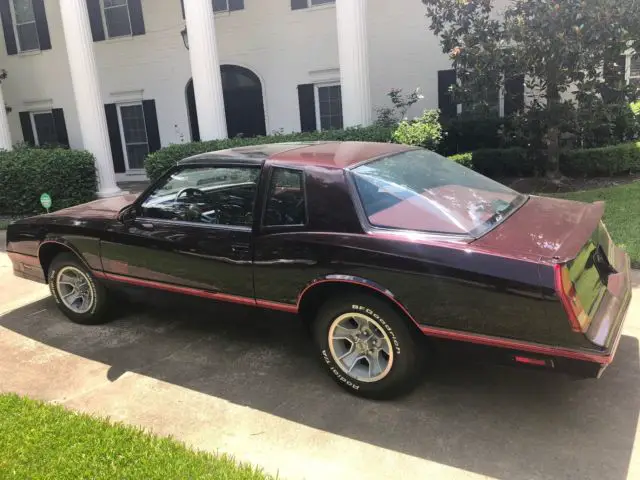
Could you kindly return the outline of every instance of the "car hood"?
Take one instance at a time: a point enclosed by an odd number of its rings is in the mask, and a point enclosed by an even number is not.
[[[57,211],[48,215],[50,216],[57,217],[63,216],[65,217],[84,218],[116,218],[117,214],[125,207],[133,203],[138,196],[134,194],[128,194],[119,196],[106,198],[78,205]]]
[[[521,208],[484,236],[472,243],[475,247],[498,254],[522,258],[559,261],[563,262],[572,259],[591,236],[602,218],[604,211],[604,202],[586,203],[551,198],[531,196]]]

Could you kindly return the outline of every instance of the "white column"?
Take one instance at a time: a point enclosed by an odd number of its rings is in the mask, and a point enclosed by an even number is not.
[[[212,0],[186,0],[184,3],[186,24],[188,36],[190,60],[200,135],[202,141],[209,140],[222,139],[227,137],[227,130],[220,68],[215,31],[213,4]]]
[[[12,142],[9,127],[5,103],[3,95],[2,87],[0,84],[0,149],[8,150],[12,150]]]
[[[95,155],[98,180],[98,196],[104,197],[118,195],[121,191],[116,183],[105,112],[100,87],[98,73],[96,65],[86,0],[60,0],[60,6],[66,46],[73,88],[84,148]]]
[[[337,26],[342,99],[343,121],[345,127],[362,126],[369,126],[372,122],[372,109],[370,89],[367,30],[367,0],[336,0],[336,6]]]

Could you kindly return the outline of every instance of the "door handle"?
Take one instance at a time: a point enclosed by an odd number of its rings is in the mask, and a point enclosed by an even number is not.
[[[247,244],[232,244],[231,248],[232,252],[237,253],[245,253],[249,252],[249,245]]]
[[[154,228],[154,224],[152,223],[145,222],[143,223],[139,223],[139,225],[142,229],[149,230],[153,230]]]

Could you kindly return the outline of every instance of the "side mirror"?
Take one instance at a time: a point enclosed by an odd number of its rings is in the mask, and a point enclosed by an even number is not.
[[[118,220],[123,223],[126,224],[132,222],[136,217],[136,210],[134,206],[135,205],[130,205],[121,210],[121,211],[118,216]]]

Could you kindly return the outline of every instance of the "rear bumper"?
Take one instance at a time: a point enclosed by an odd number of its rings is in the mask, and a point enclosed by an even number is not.
[[[8,250],[7,254],[13,265],[13,272],[15,276],[40,283],[47,283],[43,270],[38,257],[31,256],[9,251]]]

